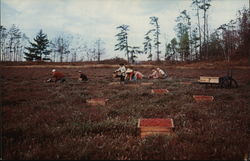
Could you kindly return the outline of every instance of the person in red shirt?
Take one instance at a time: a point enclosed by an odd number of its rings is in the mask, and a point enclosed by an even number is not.
[[[54,82],[57,83],[55,82],[60,81],[60,83],[64,82],[65,80],[65,75],[63,73],[59,72],[54,69],[52,71],[52,78],[50,79],[55,79]]]
[[[136,70],[135,70],[128,68],[126,72],[126,80],[133,81],[144,79],[142,78],[144,77],[142,73]]]
[[[144,75],[140,72],[138,71],[134,71],[134,74],[135,80],[139,80],[143,79]]]
[[[131,81],[132,80],[134,75],[134,71],[130,68],[128,68],[125,73],[126,75],[125,76],[125,80]]]

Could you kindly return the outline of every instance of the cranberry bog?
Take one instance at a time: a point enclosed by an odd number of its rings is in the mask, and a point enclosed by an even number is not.
[[[120,78],[113,78],[112,73],[119,65],[91,66],[85,66],[53,65],[44,66],[34,65],[27,66],[2,65],[0,70],[1,88],[1,120],[2,126],[1,131],[2,135],[1,158],[5,160],[77,160],[81,159],[98,160],[102,159],[111,160],[152,160],[156,159],[163,160],[243,160],[245,155],[249,155],[250,151],[250,67],[235,68],[233,74],[239,85],[238,88],[227,89],[215,87],[207,88],[195,82],[199,79],[200,75],[225,76],[227,72],[225,68],[210,68],[189,67],[178,67],[174,65],[168,66],[161,66],[169,75],[168,79],[150,80],[142,80],[136,83],[144,83],[153,82],[150,86],[128,87],[123,84],[112,86],[109,82],[118,82]],[[140,118],[150,119],[155,118],[172,118],[174,123],[174,135],[154,135],[141,138],[138,132],[137,123]],[[54,68],[64,73],[67,81],[63,83],[45,83],[50,76],[50,71]],[[205,95],[214,96],[215,101],[203,103],[196,103],[192,95]],[[94,105],[89,105],[87,99],[98,98],[108,99],[108,103]],[[78,82],[77,77],[79,68],[89,77],[89,82]],[[151,93],[151,89],[167,89],[172,92],[162,95]],[[139,65],[136,68],[147,76],[151,71],[149,67]],[[194,82],[189,85],[183,85],[179,82]]]

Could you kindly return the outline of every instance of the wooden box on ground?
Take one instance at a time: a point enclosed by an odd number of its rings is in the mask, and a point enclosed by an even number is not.
[[[193,95],[193,99],[194,98],[196,102],[211,102],[215,99],[213,98],[215,97],[211,96],[197,95],[196,95]]]
[[[200,83],[204,83],[215,84],[219,84],[219,78],[221,77],[212,77],[204,76],[200,76],[200,79],[197,81]]]
[[[137,127],[140,133],[140,137],[143,138],[146,136],[157,134],[161,134],[166,135],[172,134],[173,132],[174,127],[173,120],[169,118],[164,119],[162,118],[146,118],[144,119],[139,119],[138,121],[138,125]]]
[[[165,94],[169,92],[167,89],[152,89],[151,92],[153,94]]]
[[[90,99],[86,101],[87,103],[88,104],[94,106],[100,105],[105,106],[107,101],[108,101],[108,99],[102,98],[94,98]]]

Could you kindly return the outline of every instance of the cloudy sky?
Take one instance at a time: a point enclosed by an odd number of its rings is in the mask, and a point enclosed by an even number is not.
[[[196,23],[196,17],[194,17],[194,12],[191,7],[191,0],[1,0],[1,25],[2,25],[8,28],[13,24],[17,25],[18,27],[32,39],[38,32],[41,28],[48,35],[49,39],[54,37],[62,33],[79,34],[83,36],[85,40],[90,41],[101,39],[105,42],[106,53],[102,58],[111,58],[116,56],[125,57],[123,52],[114,51],[114,47],[117,42],[115,35],[118,33],[117,26],[125,24],[130,26],[129,37],[129,44],[132,46],[138,46],[142,48],[142,45],[145,33],[152,27],[149,23],[150,21],[149,17],[154,16],[159,17],[161,47],[162,53],[164,53],[164,48],[163,44],[170,41],[175,35],[174,29],[176,24],[175,20],[182,10],[187,10],[193,20],[193,23]],[[231,19],[235,19],[238,10],[249,6],[249,0],[212,0],[210,9],[209,10],[209,26],[210,32],[224,23],[228,23]],[[146,56],[140,56],[141,61]]]

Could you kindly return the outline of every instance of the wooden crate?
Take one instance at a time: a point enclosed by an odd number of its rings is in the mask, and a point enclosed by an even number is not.
[[[150,135],[158,134],[169,135],[173,133],[174,126],[173,121],[173,120],[168,118],[164,119],[160,118],[147,118],[145,119],[140,119],[139,118],[137,127],[138,129],[140,134],[139,134],[141,138],[143,138]]]
[[[153,94],[165,94],[169,92],[167,89],[152,89],[151,92]]]
[[[214,97],[212,96],[196,95],[193,95],[193,99],[194,98],[196,102],[210,102],[214,101]]]
[[[141,85],[144,86],[152,86],[153,84],[153,82],[142,82]]]
[[[100,98],[93,98],[91,99],[90,99],[86,101],[87,103],[88,104],[94,106],[100,105],[105,106],[107,101],[110,99]]]
[[[214,84],[212,83],[217,84],[219,83],[219,77],[212,77],[204,76],[200,76],[200,79],[197,81],[200,83],[207,83]]]

